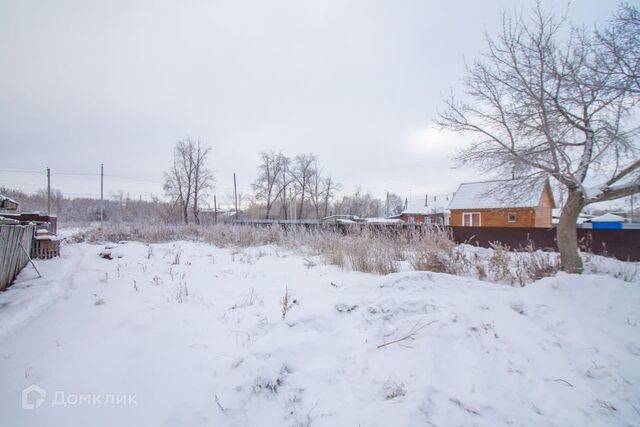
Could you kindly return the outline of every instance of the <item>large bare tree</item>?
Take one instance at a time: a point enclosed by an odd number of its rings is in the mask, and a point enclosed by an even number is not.
[[[288,157],[284,156],[282,159],[283,163],[281,176],[279,180],[277,180],[279,188],[281,205],[282,216],[285,220],[288,219],[288,215],[290,204],[293,198],[292,196],[293,190],[292,188],[294,179],[293,175],[290,171],[291,167],[291,161]]]
[[[193,190],[194,180],[193,155],[192,156],[194,143],[191,139],[176,141],[173,152],[173,164],[171,169],[165,175],[164,191],[170,197],[174,199],[174,203],[178,204],[182,213],[183,223],[188,224],[188,210]]]
[[[198,210],[199,202],[213,183],[213,177],[206,165],[206,160],[210,152],[210,147],[188,138],[175,143],[173,154],[173,164],[171,169],[165,173],[164,189],[166,194],[173,199],[175,204],[179,205],[184,224],[189,224],[189,210],[191,206],[195,222],[199,224]]]
[[[211,149],[208,145],[203,145],[199,140],[192,146],[193,178],[193,199],[192,210],[195,223],[200,225],[199,210],[199,203],[202,198],[206,196],[213,185],[213,176],[206,164],[207,157],[210,153]]]
[[[311,154],[307,154],[303,155],[297,155],[293,160],[292,176],[296,185],[296,193],[300,195],[300,200],[297,218],[302,219],[304,215],[304,204],[309,195],[309,188],[312,176],[313,176],[317,167],[317,163],[315,155]]]
[[[272,150],[268,150],[260,153],[260,163],[258,167],[258,176],[252,187],[256,201],[265,202],[266,208],[265,219],[269,219],[271,210],[274,204],[286,187],[285,185],[281,185],[285,166],[287,162],[283,153],[277,153]]]
[[[640,191],[640,168],[637,120],[638,92],[633,90],[633,77],[637,79],[638,27],[632,27],[624,49],[606,46],[603,38],[572,27],[567,19],[557,19],[538,4],[529,19],[504,14],[502,29],[496,37],[486,36],[488,48],[481,58],[467,66],[467,77],[464,81],[464,97],[449,97],[436,122],[444,128],[474,135],[473,143],[458,156],[461,163],[472,163],[488,171],[497,171],[519,183],[520,187],[551,177],[566,189],[566,201],[562,209],[557,231],[558,243],[563,270],[571,272],[582,272],[583,266],[578,251],[576,219],[587,204],[620,198]],[[619,55],[617,61],[625,61],[629,52],[635,52],[636,60],[630,71],[619,72],[616,63],[604,68],[607,55]],[[602,35],[615,34],[625,25],[618,17]],[[637,17],[637,10],[629,6],[627,10]],[[609,41],[615,45],[617,37],[609,37]]]
[[[324,178],[323,182],[322,195],[324,211],[323,216],[326,217],[329,215],[329,208],[330,204],[334,199],[337,193],[337,192],[341,191],[342,187],[339,183],[335,182],[329,175],[328,177]]]
[[[322,168],[316,166],[312,171],[308,186],[309,190],[309,198],[314,209],[316,218],[318,220],[321,216],[321,209],[323,205],[323,198],[325,179],[322,175]]]
[[[615,90],[628,90],[636,93],[640,92],[640,45],[640,12],[637,7],[622,3],[611,24],[606,28],[597,31],[595,40],[600,56],[595,71],[611,75],[612,79],[610,86]]]

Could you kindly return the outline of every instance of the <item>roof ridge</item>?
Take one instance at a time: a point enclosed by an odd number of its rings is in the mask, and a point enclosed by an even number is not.
[[[515,181],[519,181],[515,179],[495,179],[497,180],[491,180],[477,181],[465,182],[459,184],[461,185],[470,184],[487,183],[504,182]]]

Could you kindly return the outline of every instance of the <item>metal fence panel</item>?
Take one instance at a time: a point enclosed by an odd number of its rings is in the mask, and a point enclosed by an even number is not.
[[[0,225],[0,291],[5,290],[13,281],[21,269],[25,267],[29,260],[25,252],[30,253],[34,232],[35,234],[35,225]]]

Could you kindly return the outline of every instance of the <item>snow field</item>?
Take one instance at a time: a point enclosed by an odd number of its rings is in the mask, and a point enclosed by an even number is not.
[[[16,284],[0,296],[0,418],[10,425],[131,425],[300,426],[547,425],[631,425],[640,423],[640,290],[638,282],[626,282],[604,275],[564,275],[542,279],[522,289],[442,273],[402,272],[382,276],[342,270],[332,266],[315,265],[299,254],[269,245],[233,251],[194,241],[156,244],[129,243],[113,244],[111,261],[97,256],[105,247],[84,243],[64,245],[62,259],[38,263],[46,278],[35,280],[33,271],[23,270]],[[136,394],[135,405],[84,404],[51,406],[56,391],[80,394]],[[33,383],[48,391],[44,404],[34,411],[21,409],[21,391]],[[282,319],[284,290],[288,290],[290,307]]]

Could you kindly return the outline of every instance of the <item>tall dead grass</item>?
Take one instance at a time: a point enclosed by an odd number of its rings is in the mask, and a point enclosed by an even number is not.
[[[438,272],[471,277],[517,286],[521,286],[547,276],[555,274],[560,268],[556,254],[538,251],[531,247],[526,251],[517,253],[496,243],[491,250],[484,250],[454,243],[449,233],[441,229],[417,229],[411,232],[401,231],[393,227],[383,228],[355,227],[347,233],[331,228],[307,228],[300,226],[285,228],[278,226],[257,226],[222,224],[203,227],[192,225],[173,226],[140,224],[107,223],[103,230],[92,229],[73,236],[76,241],[100,242],[130,240],[157,243],[179,240],[201,241],[220,247],[237,249],[255,246],[276,245],[306,256],[318,257],[321,263],[338,266],[344,269],[384,275],[407,269]]]

